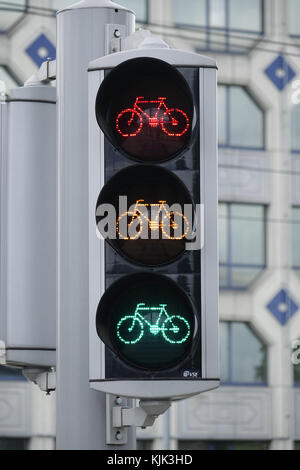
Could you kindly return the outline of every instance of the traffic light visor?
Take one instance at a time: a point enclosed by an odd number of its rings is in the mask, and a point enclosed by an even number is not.
[[[160,275],[148,273],[140,273],[124,277],[115,283],[107,290],[99,304],[96,321],[98,335],[107,346],[127,363],[135,367],[152,370],[160,370],[176,366],[185,359],[191,349],[195,331],[195,318],[193,306],[185,292],[169,278]]]
[[[96,222],[99,230],[116,251],[130,261],[145,266],[157,266],[167,264],[175,261],[186,252],[186,242],[193,235],[194,213],[194,207],[192,199],[184,183],[173,173],[163,168],[152,165],[133,165],[119,172],[110,179],[102,190],[97,201],[96,216]],[[107,220],[107,214],[100,208],[109,205],[115,210],[114,228],[111,239],[107,237],[104,231],[107,227],[102,221]]]
[[[123,153],[137,161],[153,163],[165,161],[180,154],[190,143],[193,127],[194,109],[192,93],[187,82],[181,73],[173,66],[161,60],[150,58],[137,58],[126,61],[109,72],[100,87],[96,102],[96,115],[99,126],[111,143]]]

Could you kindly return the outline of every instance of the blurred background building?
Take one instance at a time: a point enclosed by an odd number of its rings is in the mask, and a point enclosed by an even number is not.
[[[118,0],[137,12],[138,26],[151,29],[174,48],[197,52],[215,57],[219,67],[219,134],[220,268],[221,368],[222,386],[219,390],[176,404],[170,414],[171,449],[300,449],[300,366],[293,366],[291,358],[293,341],[300,338],[300,108],[295,102],[300,98],[298,76],[300,72],[300,0]],[[66,0],[0,0],[0,92],[22,84],[48,58],[55,59],[56,28],[55,11],[74,2]],[[7,369],[0,368],[0,448],[52,449],[55,445],[55,397],[46,398],[35,388]],[[166,419],[160,421],[153,430],[139,432],[139,448],[162,448],[164,431],[168,427]]]

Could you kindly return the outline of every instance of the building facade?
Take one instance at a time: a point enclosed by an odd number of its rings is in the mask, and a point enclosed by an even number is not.
[[[300,338],[300,98],[300,80],[299,24],[300,4],[297,0],[159,0],[118,0],[137,12],[138,26],[151,29],[174,48],[197,52],[215,57],[219,68],[219,179],[221,370],[222,385],[220,389],[174,405],[170,413],[171,447],[175,449],[300,449],[300,367],[292,363],[293,343]],[[55,10],[73,2],[65,0],[18,0],[0,8],[0,91],[20,84],[30,76],[46,58],[55,59]],[[27,383],[1,369],[0,384],[0,434],[4,446],[54,447],[54,401],[43,403],[40,394]],[[139,432],[139,447],[144,448],[162,448],[165,419],[159,421],[153,429]]]

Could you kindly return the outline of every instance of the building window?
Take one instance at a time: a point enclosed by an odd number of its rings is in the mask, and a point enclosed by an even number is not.
[[[266,206],[249,204],[224,203],[220,203],[219,208],[219,235],[220,257],[220,287],[224,289],[246,289],[258,276],[266,267]]]
[[[27,450],[28,448],[29,443],[29,439],[15,438],[1,438],[0,436],[0,451],[14,451],[12,450],[20,451]]]
[[[11,31],[22,19],[27,11],[28,5],[28,0],[6,0],[5,2],[1,2],[0,7],[0,34],[7,33]]]
[[[73,0],[52,0],[52,9],[56,11],[60,10],[69,6],[75,3],[74,2]]]
[[[152,450],[153,446],[153,441],[151,440],[138,439],[137,442],[137,450]]]
[[[147,22],[148,14],[148,0],[117,0],[116,3],[126,7],[135,12],[137,21],[145,23]],[[75,3],[74,0],[52,0],[52,8],[57,11]]]
[[[300,4],[299,0],[288,0],[289,2],[289,31],[290,35],[295,36],[300,36],[300,26],[299,22],[300,10]]]
[[[119,3],[119,4],[124,6],[135,12],[136,16],[136,20],[139,22],[146,23],[148,20],[148,0],[119,0],[115,3]]]
[[[222,147],[229,147],[246,148],[258,150],[262,150],[265,146],[264,129],[264,112],[258,104],[245,88],[241,86],[225,85],[219,85],[219,145]]]
[[[174,21],[177,26],[182,27],[195,28],[202,31],[201,38],[201,49],[223,52],[238,52],[242,53],[248,50],[263,32],[263,16],[264,4],[263,0],[189,0],[187,9],[185,1],[179,0],[173,0],[173,10]],[[240,33],[235,35],[232,33]]]
[[[0,66],[0,94],[5,92],[11,89],[15,88],[19,86],[19,84],[17,81],[11,74],[5,66],[1,65]]]
[[[298,387],[300,386],[300,364],[296,365],[294,365],[294,385]]]
[[[5,367],[0,366],[0,381],[26,381],[26,380],[22,373],[22,370]]]
[[[178,450],[213,450],[217,451],[224,450],[238,450],[236,451],[245,450],[269,450],[269,443],[263,441],[259,442],[251,441],[178,441]]]
[[[293,269],[298,270],[300,275],[300,207],[293,207],[292,212],[292,249]]]
[[[221,363],[221,380],[223,384],[234,385],[267,385],[267,347],[257,336],[247,323],[237,322],[220,322],[220,341]]]

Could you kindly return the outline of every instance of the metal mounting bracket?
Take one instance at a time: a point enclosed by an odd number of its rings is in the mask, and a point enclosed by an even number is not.
[[[127,429],[121,426],[115,425],[115,420],[114,416],[117,409],[128,406],[128,399],[114,395],[106,394],[106,441],[107,445],[126,445],[128,441],[128,433]]]
[[[145,48],[159,49],[162,48],[169,48],[168,44],[159,37],[153,34],[149,31],[141,28],[129,36],[124,37],[120,37],[119,42],[119,47],[118,51],[127,51],[132,49]]]
[[[33,383],[39,387],[41,391],[45,392],[49,395],[56,390],[56,371],[53,369],[31,369],[27,368],[23,370],[23,374],[26,378],[28,380]]]
[[[140,427],[144,429],[153,425],[158,417],[166,412],[171,407],[171,401],[155,400],[151,401],[141,400],[138,407],[132,408],[128,407],[128,400],[117,396],[106,394],[106,429],[107,445],[125,445],[127,442],[127,427]]]
[[[120,52],[121,48],[121,38],[125,36],[126,30],[125,26],[124,25],[112,24],[107,24],[105,28],[105,48],[106,54],[112,54],[110,53]]]
[[[31,77],[25,82],[24,86],[34,86],[40,84],[48,84],[52,81],[56,80],[56,60],[52,60],[48,59],[47,61],[43,62],[38,71]]]

